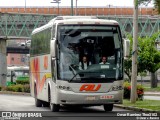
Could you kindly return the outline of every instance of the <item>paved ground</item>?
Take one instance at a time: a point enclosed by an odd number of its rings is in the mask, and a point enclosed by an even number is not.
[[[35,107],[34,102],[34,98],[30,96],[20,95],[14,95],[0,94],[0,111],[50,111],[49,107]],[[80,112],[79,113],[86,111],[84,112],[104,112],[103,106],[96,106],[94,107],[87,107],[82,109],[76,110],[76,112]],[[75,111],[75,110],[75,108],[71,109],[73,108],[62,107],[61,111],[65,112],[70,111],[71,113]],[[114,107],[113,111],[129,111],[121,108]]]

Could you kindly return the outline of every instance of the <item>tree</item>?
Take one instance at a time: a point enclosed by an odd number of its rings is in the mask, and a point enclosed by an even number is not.
[[[138,3],[139,1],[139,5],[142,4],[148,5],[148,3],[151,3],[149,2],[153,1],[154,6],[158,13],[159,15],[160,13],[160,0],[139,0]]]
[[[131,73],[132,65],[132,60],[130,56],[128,59],[124,60],[124,64],[125,68],[124,66],[124,71],[128,78],[129,78],[129,83],[131,80],[131,75],[132,71]]]
[[[147,71],[151,72],[151,86],[152,88],[157,86],[157,84],[155,76],[153,73],[155,73],[160,67],[160,53],[155,47],[157,37],[160,33],[156,33],[154,34],[150,37],[138,38],[138,73],[146,72]],[[128,77],[129,79],[130,81],[131,79],[131,72],[132,74],[131,67],[132,67],[131,62],[132,64],[131,55],[128,59],[124,60],[124,67],[125,65],[124,71]],[[130,46],[133,44],[132,39],[133,39],[131,35],[128,35],[127,37],[130,41],[131,45]],[[130,55],[134,54],[132,52],[131,54],[132,48],[133,47],[130,47]]]
[[[128,78],[129,78],[129,83],[131,80],[132,66],[132,52],[133,40],[132,36],[128,34],[127,37],[128,40],[130,40],[130,56],[128,56],[128,58],[124,60],[124,71]]]
[[[151,36],[152,37],[139,38],[139,43],[138,43],[140,48],[139,55],[138,71],[140,72],[147,71],[151,72],[151,88],[157,87],[157,80],[155,76],[155,72],[160,68],[160,52],[156,49],[155,44],[156,46],[156,39],[159,34],[160,33],[156,33]]]

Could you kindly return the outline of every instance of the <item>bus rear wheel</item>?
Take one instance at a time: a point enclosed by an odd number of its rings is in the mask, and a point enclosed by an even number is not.
[[[35,106],[38,107],[42,107],[42,101],[37,98],[37,93],[36,86],[34,90],[35,90]]]
[[[103,105],[105,111],[107,112],[108,111],[112,111],[113,109],[113,104],[107,104]]]
[[[43,107],[49,107],[50,104],[47,102],[43,101],[43,103],[42,101]]]
[[[42,103],[41,100],[40,100],[35,97],[35,106],[38,107],[42,107]]]

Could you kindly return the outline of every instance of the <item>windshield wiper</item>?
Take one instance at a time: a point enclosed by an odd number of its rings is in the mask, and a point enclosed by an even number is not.
[[[68,81],[71,82],[78,74],[78,73],[73,67],[73,65],[70,65],[69,67],[73,74],[74,76]]]
[[[70,82],[79,74],[77,73],[68,81]]]

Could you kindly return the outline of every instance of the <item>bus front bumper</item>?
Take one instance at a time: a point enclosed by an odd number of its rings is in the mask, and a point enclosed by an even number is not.
[[[95,105],[112,104],[122,104],[123,94],[123,90],[107,92],[108,93],[85,93],[87,92],[80,93],[76,93],[72,91],[58,90],[57,93],[56,103],[59,104],[88,104]]]

